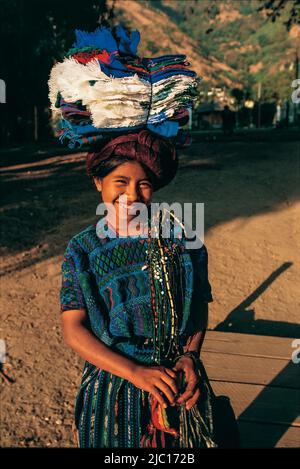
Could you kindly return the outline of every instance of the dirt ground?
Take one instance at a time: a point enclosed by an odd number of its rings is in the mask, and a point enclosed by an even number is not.
[[[72,427],[75,396],[81,379],[83,360],[64,344],[60,328],[59,307],[60,267],[64,250],[69,239],[75,234],[97,219],[95,213],[99,197],[84,172],[84,153],[62,154],[55,148],[29,146],[2,151],[2,266],[1,288],[2,310],[0,338],[5,340],[7,355],[3,369],[8,379],[1,378],[1,446],[34,446],[67,447],[74,446]],[[299,244],[300,191],[299,142],[275,134],[265,138],[233,138],[227,141],[221,138],[203,138],[196,135],[193,146],[181,154],[179,172],[172,184],[155,195],[154,201],[205,202],[205,242],[209,255],[209,277],[212,287],[214,302],[210,304],[209,329],[300,338],[298,281],[300,249]]]

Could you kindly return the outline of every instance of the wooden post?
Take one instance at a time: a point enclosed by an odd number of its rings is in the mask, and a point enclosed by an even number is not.
[[[259,82],[258,85],[258,128],[260,128],[261,124],[261,82]]]

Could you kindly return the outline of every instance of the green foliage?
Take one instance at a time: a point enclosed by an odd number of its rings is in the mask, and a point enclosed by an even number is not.
[[[257,8],[263,3],[259,0],[224,0],[223,4],[227,3],[229,15],[231,9],[237,11],[242,16],[231,19],[220,20],[219,13],[223,10],[220,8],[221,0],[173,0],[166,4],[164,0],[146,0],[157,10],[164,11],[180,28],[184,32],[194,38],[197,42],[199,53],[207,58],[214,57],[229,65],[238,72],[237,76],[226,70],[222,70],[222,75],[227,77],[234,82],[238,79],[246,86],[252,88],[258,80],[266,83],[267,96],[271,96],[271,88],[267,84],[271,81],[276,81],[276,87],[279,98],[286,96],[286,79],[282,73],[272,77],[269,70],[274,69],[274,64],[281,62],[287,52],[292,46],[284,22],[288,19],[289,9],[286,5],[281,14],[280,20],[275,22],[266,20],[264,15]],[[260,62],[264,65],[257,74],[250,74],[249,67]],[[216,72],[215,76],[220,86],[225,85]]]
[[[231,90],[231,94],[235,99],[238,105],[240,105],[242,102],[244,98],[244,94],[243,90],[242,90],[238,88],[234,88]]]
[[[73,32],[75,28],[94,30],[99,23],[99,17],[106,25],[110,22],[113,11],[108,11],[105,0],[66,1],[56,0],[0,0],[1,22],[0,34],[1,54],[1,77],[7,83],[7,106],[5,106],[4,133],[12,139],[33,139],[33,107],[37,105],[39,116],[39,135],[43,137],[47,136],[47,121],[48,95],[47,83],[49,72],[55,60],[60,60],[75,40]],[[163,11],[185,33],[195,39],[199,53],[206,57],[214,57],[234,68],[238,73],[238,79],[256,96],[257,81],[262,82],[262,98],[268,100],[276,98],[289,99],[291,91],[290,85],[295,73],[287,69],[271,74],[270,70],[278,63],[283,63],[287,52],[295,47],[287,35],[286,24],[296,6],[296,0],[283,0],[284,7],[276,17],[276,21],[272,22],[272,15],[267,22],[261,11],[257,11],[258,5],[266,9],[269,4],[272,12],[280,0],[225,0],[232,10],[237,10],[242,16],[233,20],[220,21],[219,14],[221,10],[219,0],[173,0],[167,3],[163,0],[136,0],[157,12]],[[155,33],[155,22],[153,28],[153,37],[148,37],[147,46],[153,55],[157,55],[158,51],[164,52]],[[256,74],[249,74],[249,67],[261,61],[264,67]],[[226,85],[216,70],[212,74],[219,86]],[[229,71],[223,70],[222,75],[235,82],[236,76]],[[200,88],[209,87],[209,83],[202,82]],[[292,16],[292,25],[297,16]]]
[[[111,12],[107,9],[105,0],[92,0],[65,2],[57,0],[1,0],[0,4],[1,16],[0,43],[2,47],[1,54],[1,77],[7,84],[6,128],[5,135],[13,140],[20,140],[33,139],[34,106],[38,109],[39,129],[39,135],[44,138],[48,135],[45,130],[47,125],[46,110],[49,106],[48,97],[48,81],[50,69],[55,61],[60,59],[71,46],[75,39],[73,30],[77,28],[91,30],[96,29],[101,18],[103,24],[107,24],[110,20]]]
[[[270,43],[269,40],[268,36],[265,34],[259,34],[258,39],[259,44],[261,47],[265,47],[266,46]]]
[[[242,1],[241,3],[240,1],[239,9],[240,13],[244,16],[251,15],[253,12],[253,7],[249,1]]]
[[[263,76],[261,81],[262,83],[262,100],[266,101],[279,100],[277,99],[286,100],[290,100],[291,92],[292,90],[291,85],[293,78],[293,72],[288,70],[278,71],[275,75],[271,76]]]
[[[146,42],[148,43],[147,44],[148,48],[153,55],[157,54],[161,49],[158,43],[156,42],[152,42],[154,41],[150,40]]]
[[[271,22],[274,23],[277,21],[282,20],[285,27],[288,31],[293,24],[300,24],[300,4],[299,0],[260,0],[261,5],[257,11],[264,11]]]

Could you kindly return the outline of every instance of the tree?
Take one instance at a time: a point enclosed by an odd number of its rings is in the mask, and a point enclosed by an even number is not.
[[[239,109],[244,99],[244,94],[243,90],[242,90],[238,88],[234,88],[231,90],[231,94],[235,99],[237,104],[237,108]]]
[[[258,0],[261,4],[257,10],[258,12],[262,11],[266,12],[267,18],[274,22],[283,14],[287,15],[287,19],[284,23],[288,31],[289,31],[293,24],[300,24],[300,0]],[[219,11],[219,0],[211,0],[207,7],[204,10],[210,18],[215,18]],[[210,33],[215,29],[211,27],[207,31],[207,33]]]
[[[51,68],[55,61],[61,59],[66,51],[71,47],[75,39],[74,32],[75,28],[89,30],[96,29],[100,22],[108,25],[114,12],[107,8],[106,0],[65,1],[55,0],[0,0],[1,20],[0,38],[1,50],[1,79],[5,80],[7,93],[6,104],[0,104],[0,111],[4,119],[4,129],[1,136],[3,142],[33,140],[34,136],[34,119],[38,120],[39,138],[47,138],[48,115],[46,111],[49,106],[47,82]]]
[[[274,22],[280,17],[284,14],[288,15],[287,19],[284,23],[288,31],[289,31],[293,24],[300,24],[300,0],[260,0],[261,4],[257,11],[265,11],[267,15],[267,18]]]

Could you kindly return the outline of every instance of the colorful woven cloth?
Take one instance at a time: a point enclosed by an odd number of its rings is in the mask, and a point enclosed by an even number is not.
[[[211,288],[208,280],[207,263],[207,251],[204,245],[199,249],[188,250],[185,246],[185,236],[179,237],[176,225],[170,237],[165,240],[164,253],[166,265],[175,251],[179,253],[183,274],[181,309],[165,318],[154,317],[152,306],[152,291],[148,275],[148,269],[143,268],[148,259],[149,240],[143,236],[118,237],[113,238],[116,234],[103,218],[97,225],[91,225],[71,239],[67,247],[62,265],[61,311],[84,308],[88,314],[91,330],[100,340],[120,353],[133,358],[141,363],[168,365],[183,350],[183,346],[189,336],[205,327],[207,303],[212,301]],[[137,447],[148,446],[175,447],[179,446],[178,432],[168,429],[167,424],[177,420],[170,415],[160,416],[160,412],[148,393],[137,388],[131,383],[85,362],[81,385],[76,398],[75,420],[81,447]],[[174,408],[169,408],[168,412],[174,412]]]
[[[51,71],[49,81],[49,96],[53,115],[58,124],[58,134],[60,141],[72,148],[88,146],[112,134],[145,128],[165,137],[175,137],[181,132],[180,126],[188,117],[188,108],[192,106],[197,94],[198,77],[194,71],[189,70],[189,63],[184,55],[169,55],[153,58],[142,58],[136,55],[140,34],[136,30],[129,36],[124,27],[120,25],[112,29],[101,27],[90,33],[76,29],[76,41],[62,62],[55,63]]]

